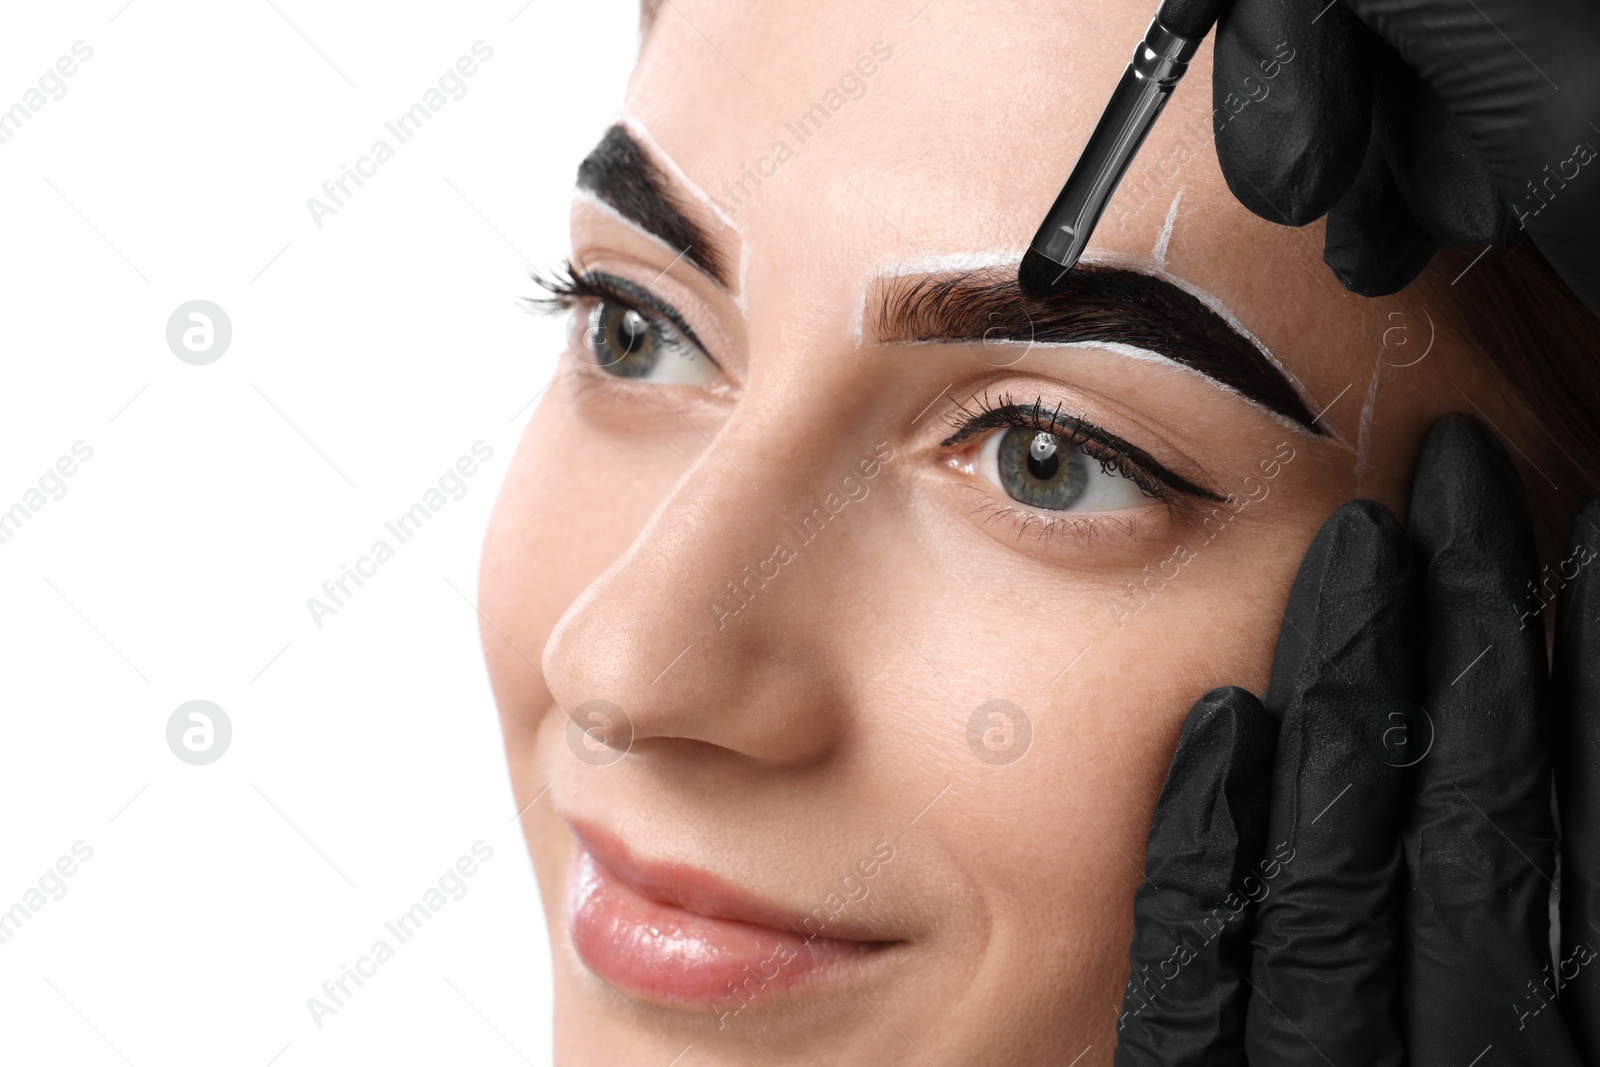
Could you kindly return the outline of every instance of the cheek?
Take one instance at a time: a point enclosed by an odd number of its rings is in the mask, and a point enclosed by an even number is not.
[[[1250,528],[1232,528],[1207,545],[1120,630],[1108,624],[1084,625],[1083,618],[1093,605],[1077,604],[1078,629],[1068,617],[1055,626],[1057,652],[1017,637],[979,642],[992,650],[985,666],[999,676],[1001,647],[1025,652],[1018,661],[1066,663],[1086,643],[1089,651],[1059,680],[1038,686],[1033,707],[1034,742],[1025,759],[988,777],[966,773],[971,819],[965,840],[950,843],[952,853],[986,858],[968,873],[994,904],[997,945],[1014,946],[1018,965],[1068,975],[1085,1003],[1101,1003],[1103,988],[1120,989],[1131,928],[1131,898],[1140,878],[1151,819],[1185,715],[1200,696],[1219,685],[1236,685],[1260,694],[1267,682],[1283,604],[1302,554],[1317,526],[1315,509],[1308,508]]]

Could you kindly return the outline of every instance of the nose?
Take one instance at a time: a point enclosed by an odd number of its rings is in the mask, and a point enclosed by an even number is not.
[[[595,699],[615,704],[624,718],[620,728],[610,707],[595,722],[604,722],[608,745],[630,742],[636,752],[686,741],[712,745],[773,764],[800,765],[820,759],[839,737],[844,686],[834,667],[841,657],[827,655],[829,559],[838,543],[811,545],[801,539],[811,527],[793,522],[792,500],[809,500],[807,472],[761,462],[756,447],[740,450],[725,425],[715,447],[706,450],[667,496],[628,549],[575,600],[554,628],[545,648],[542,669],[557,703],[585,730],[592,724],[582,706]],[[762,479],[758,487],[740,468]]]

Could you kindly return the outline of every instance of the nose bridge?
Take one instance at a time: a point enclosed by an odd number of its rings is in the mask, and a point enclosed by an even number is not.
[[[762,461],[761,428],[748,425],[740,432],[731,419],[658,507],[628,549],[580,595],[556,625],[545,648],[543,669],[557,702],[568,714],[588,700],[608,700],[627,716],[634,745],[672,738],[694,740],[777,762],[810,760],[827,747],[837,719],[836,680],[818,675],[830,658],[815,654],[826,628],[808,626],[792,609],[793,589],[784,590],[782,568],[795,557],[797,536],[784,517],[785,502],[804,475],[785,462]]]

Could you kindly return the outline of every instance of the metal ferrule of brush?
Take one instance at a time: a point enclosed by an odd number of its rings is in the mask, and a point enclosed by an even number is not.
[[[1118,185],[1201,43],[1165,30],[1158,18],[1152,21],[1067,181],[1033,241],[1031,248],[1066,268],[1074,266]]]

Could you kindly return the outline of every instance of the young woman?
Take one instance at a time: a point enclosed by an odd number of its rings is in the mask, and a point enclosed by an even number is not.
[[[1208,49],[1168,107],[1063,295],[1028,302],[1014,285],[1018,259],[1149,17],[1142,7],[1088,0],[1041,20],[1036,5],[827,3],[798,6],[664,5],[650,25],[620,118],[580,167],[568,275],[548,283],[572,318],[571,343],[521,442],[486,541],[481,584],[484,641],[554,952],[559,1064],[1040,1063],[1109,1063],[1116,1043],[1147,830],[1187,709],[1214,686],[1265,689],[1292,581],[1316,530],[1343,501],[1369,497],[1404,518],[1417,447],[1438,416],[1461,410],[1493,426],[1510,446],[1555,561],[1575,493],[1593,484],[1595,379],[1507,365],[1581,340],[1585,320],[1536,255],[1441,257],[1395,297],[1365,298],[1342,289],[1322,261],[1321,226],[1280,228],[1239,206],[1216,166]],[[1258,102],[1306,51],[1288,39],[1247,98]]]

